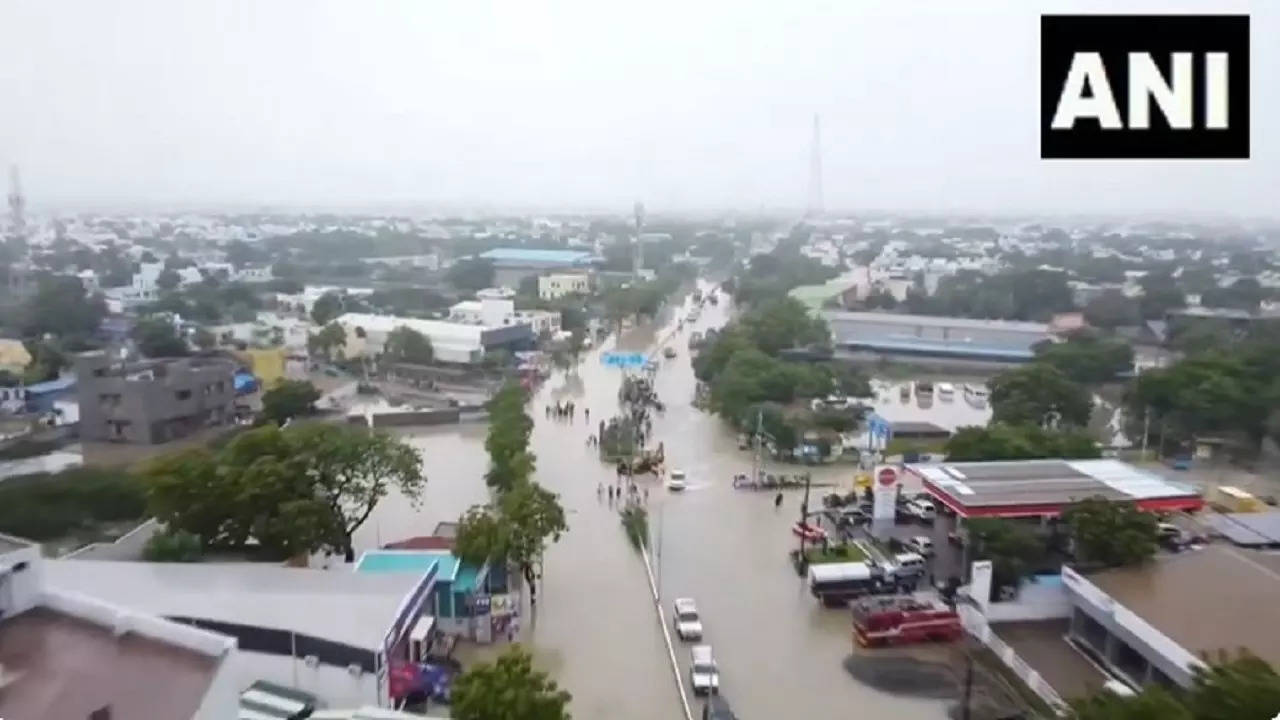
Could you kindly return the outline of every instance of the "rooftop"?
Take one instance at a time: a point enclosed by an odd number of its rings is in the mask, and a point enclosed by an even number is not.
[[[823,313],[829,322],[854,322],[878,325],[905,326],[928,328],[943,328],[1023,333],[1049,334],[1049,324],[1042,323],[1002,320],[996,320],[880,312],[830,311]]]
[[[1209,514],[1205,519],[1208,524],[1235,544],[1250,547],[1259,547],[1280,545],[1280,511],[1270,511],[1266,512],[1246,513]]]
[[[113,629],[43,607],[37,607],[0,622],[0,666],[16,677],[0,694],[0,718],[86,718],[101,707],[110,706],[113,717],[158,720],[187,720],[196,714],[219,666],[218,658],[130,632],[117,636]]]
[[[496,248],[483,253],[478,257],[501,263],[531,263],[551,265],[578,265],[588,262],[593,256],[590,252],[576,251],[535,249],[512,248]]]
[[[1088,575],[1087,579],[1117,602],[1194,655],[1245,648],[1274,665],[1280,665],[1280,605],[1273,600],[1280,595],[1280,574],[1250,559],[1242,551],[1219,545],[1211,545],[1201,550],[1163,556],[1141,567],[1112,569]]]
[[[423,573],[391,573],[375,575],[345,571],[328,571],[245,563],[205,563],[195,564],[100,561],[49,560],[44,563],[47,585],[58,590],[89,594],[113,604],[164,617],[186,617],[296,631],[362,648],[375,648],[380,644],[400,605]]]
[[[434,342],[440,340],[479,343],[485,330],[484,326],[441,320],[429,320],[389,315],[381,315],[361,313],[346,313],[336,319],[340,325],[360,327],[367,331],[387,333],[398,327],[408,327],[426,336]]]
[[[1096,496],[1119,501],[1134,501],[1146,509],[1197,509],[1203,504],[1199,493],[1192,488],[1168,481],[1159,475],[1116,460],[1048,460],[908,464],[905,469],[923,480],[926,490],[963,517],[979,515],[1056,515],[1065,505]]]
[[[1048,324],[901,314],[897,313],[826,311],[821,314],[830,325],[835,343],[846,347],[863,348],[892,352],[988,357],[1006,360],[1026,360],[1034,355],[1033,346],[1051,337]]]

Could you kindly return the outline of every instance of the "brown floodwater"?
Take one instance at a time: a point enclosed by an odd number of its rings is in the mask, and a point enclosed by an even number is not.
[[[669,467],[687,471],[690,487],[682,494],[671,493],[649,479],[650,526],[664,606],[681,596],[695,597],[703,615],[706,641],[713,645],[720,669],[722,692],[743,720],[789,717],[811,718],[888,717],[929,720],[945,716],[945,702],[885,694],[852,678],[841,665],[852,649],[849,613],[822,608],[809,594],[785,555],[797,542],[789,530],[798,513],[802,491],[787,491],[782,508],[775,510],[772,493],[733,490],[732,475],[750,470],[751,456],[737,448],[735,435],[717,419],[692,407],[695,380],[687,357],[688,328],[673,337],[678,358],[662,361],[654,382],[668,411],[654,420],[653,442],[665,442]],[[625,538],[616,511],[597,496],[597,484],[614,481],[614,468],[599,461],[585,443],[589,431],[582,409],[591,408],[592,425],[616,411],[620,371],[602,366],[598,353],[616,348],[644,350],[675,329],[674,316],[656,327],[636,328],[587,356],[574,374],[557,373],[536,395],[530,410],[537,423],[532,438],[539,482],[562,495],[571,530],[547,552],[536,615],[526,636],[539,666],[552,672],[559,684],[573,694],[573,717],[649,720],[683,715],[641,559]],[[407,438],[424,453],[429,483],[416,511],[401,497],[388,498],[356,535],[358,550],[410,535],[429,534],[437,521],[456,519],[469,505],[486,500],[484,425],[406,432]],[[571,398],[579,410],[573,424],[544,418],[545,404]],[[854,469],[844,465],[814,468],[814,480],[851,485]],[[694,329],[721,325],[728,316],[728,302],[706,307]],[[680,643],[675,651],[687,678],[687,646]],[[770,470],[791,473],[797,468],[771,465]],[[896,404],[898,395],[885,389],[884,395]]]

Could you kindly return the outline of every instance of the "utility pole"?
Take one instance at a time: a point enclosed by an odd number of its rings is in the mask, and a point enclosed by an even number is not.
[[[1150,411],[1149,405],[1144,407],[1143,429],[1141,449],[1141,459],[1144,463],[1147,458],[1148,443],[1150,419],[1149,417]]]

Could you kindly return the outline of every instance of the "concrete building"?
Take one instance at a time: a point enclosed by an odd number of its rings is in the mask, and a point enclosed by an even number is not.
[[[564,271],[572,268],[583,269],[590,267],[596,259],[591,253],[582,251],[550,250],[541,250],[518,248],[496,248],[481,254],[477,257],[491,261],[495,269],[495,284],[502,286],[517,287],[523,278],[551,271]]]
[[[38,545],[0,535],[0,718],[147,718],[151,720],[221,720],[236,716],[239,687],[233,670],[238,653],[235,639],[102,601],[88,586],[85,593],[68,593],[49,584],[46,563]]]
[[[555,273],[539,276],[538,281],[538,289],[539,297],[544,300],[552,300],[571,295],[590,295],[592,283],[590,274],[582,272],[577,273]]]
[[[1203,549],[1159,557],[1143,566],[1111,569],[1085,574],[1065,566],[1061,576],[1072,606],[1068,637],[1078,649],[1134,686],[1155,685],[1190,688],[1196,669],[1204,666],[1202,656],[1215,657],[1219,651],[1235,652],[1243,648],[1273,665],[1280,664],[1280,609],[1273,600],[1280,594],[1280,580],[1270,556],[1212,544]]]
[[[227,358],[190,358],[128,362],[116,362],[102,351],[78,354],[75,361],[80,409],[80,434],[84,440],[135,443],[161,443],[188,435],[202,428],[230,423],[235,417],[235,394],[233,380],[236,364]]]
[[[1034,345],[1053,338],[1049,325],[1042,323],[869,312],[826,311],[822,314],[830,326],[835,345],[840,348],[886,355],[904,355],[977,360],[997,362],[1028,362],[1034,357]]]
[[[469,300],[456,303],[450,308],[449,321],[470,325],[478,325],[491,328],[507,327],[522,324],[530,325],[535,336],[545,333],[554,333],[560,330],[561,316],[559,312],[536,310],[516,311],[514,304],[515,292],[507,288],[490,288],[477,292],[477,300]]]
[[[473,364],[482,361],[486,353],[497,349],[520,350],[531,348],[534,342],[533,328],[528,324],[520,323],[492,327],[480,324],[357,313],[346,313],[335,320],[347,331],[347,343],[344,349],[345,357],[375,356],[382,353],[388,334],[396,328],[403,326],[419,332],[430,341],[437,360],[448,363]]]

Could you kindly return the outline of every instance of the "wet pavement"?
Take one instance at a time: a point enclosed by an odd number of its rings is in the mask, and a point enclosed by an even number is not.
[[[772,493],[732,489],[732,475],[750,470],[751,456],[736,447],[736,435],[719,420],[692,407],[695,382],[688,357],[687,333],[723,324],[730,309],[725,301],[703,309],[700,321],[673,337],[678,358],[663,361],[654,383],[667,411],[654,419],[652,444],[665,443],[668,467],[686,470],[690,489],[677,495],[647,477],[653,552],[664,606],[681,595],[696,598],[720,667],[722,691],[741,717],[845,718],[855,716],[930,720],[945,716],[944,702],[885,693],[853,679],[841,665],[852,650],[850,619],[847,611],[822,609],[793,570],[785,553],[797,544],[789,528],[796,519],[803,490],[786,491],[783,507],[775,510]],[[681,716],[680,703],[640,557],[627,541],[616,512],[597,496],[597,484],[614,480],[614,470],[585,445],[589,430],[582,411],[590,407],[592,425],[616,412],[620,370],[602,366],[598,353],[612,349],[645,350],[674,329],[674,316],[662,327],[631,330],[585,357],[575,374],[556,373],[535,396],[530,411],[536,422],[531,444],[537,456],[537,480],[562,496],[571,529],[547,553],[537,612],[524,633],[538,664],[573,694],[572,715],[582,718],[672,718]],[[388,498],[355,537],[358,551],[408,535],[428,534],[438,520],[454,520],[469,506],[487,498],[482,478],[487,462],[483,447],[484,425],[415,430],[408,439],[424,453],[429,480],[420,508],[413,510],[403,498]],[[814,479],[852,486],[854,467],[843,465],[812,468]],[[544,417],[545,404],[572,398],[579,411],[573,424]],[[678,644],[675,650],[687,679],[687,645]],[[794,473],[798,466],[772,466],[772,472]],[[810,507],[819,507],[821,490],[815,490]]]

